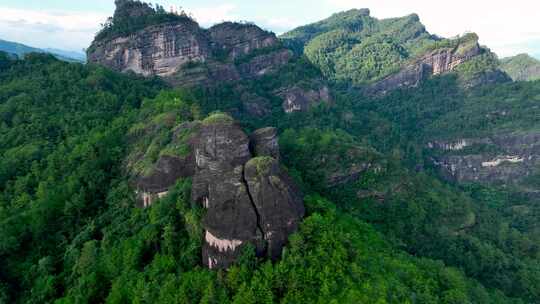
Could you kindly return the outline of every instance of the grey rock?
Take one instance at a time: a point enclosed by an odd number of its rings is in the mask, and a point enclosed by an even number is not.
[[[324,102],[331,102],[332,98],[328,87],[324,85],[320,85],[317,89],[305,89],[295,86],[278,91],[276,95],[284,99],[284,101],[282,105],[283,109],[286,113],[301,112],[307,111],[311,108],[316,106]]]
[[[502,134],[484,138],[462,139],[451,141],[435,141],[428,143],[427,148],[438,150],[441,155],[433,158],[433,163],[447,179],[463,182],[476,182],[490,184],[514,184],[518,183],[528,176],[536,173],[540,164],[540,133],[532,131],[525,133]],[[481,153],[467,153],[467,149],[480,145],[489,146],[491,152]]]
[[[283,47],[273,33],[265,31],[254,25],[227,22],[216,25],[207,30],[203,29],[194,21],[187,17],[178,21],[150,26],[136,32],[110,39],[94,40],[87,53],[89,63],[99,64],[120,72],[131,72],[148,77],[153,76],[161,77],[174,86],[214,85],[223,82],[231,82],[246,78],[260,77],[277,70],[291,59],[293,53]],[[130,1],[116,1],[117,7],[114,18],[135,18],[154,12],[147,4]],[[235,64],[238,59],[247,59],[241,63]],[[260,49],[267,49],[259,54]]]
[[[260,28],[252,24],[242,24],[230,22],[225,22],[209,28],[208,32],[212,41],[219,50],[228,53],[232,60],[251,54],[254,50],[274,47],[280,43],[275,35]]]
[[[373,84],[366,89],[366,93],[370,95],[382,96],[397,89],[417,87],[423,80],[431,76],[444,74],[452,71],[457,67],[462,64],[487,51],[482,49],[476,40],[470,45],[463,47],[459,45],[453,48],[444,48],[435,50],[428,53],[418,59],[413,63],[406,66],[397,73],[389,76],[382,80]]]
[[[268,156],[280,161],[280,154],[278,138],[277,129],[272,127],[267,128],[259,129],[253,132],[250,136],[250,148],[253,154],[258,157],[261,156]]]
[[[270,157],[258,157],[250,160],[245,166],[245,177],[251,197],[258,213],[259,225],[264,235],[264,239],[267,243],[268,248],[266,253],[273,259],[278,259],[281,255],[281,251],[286,242],[289,235],[297,230],[299,224],[305,213],[301,194],[286,174],[281,170],[277,161]]]

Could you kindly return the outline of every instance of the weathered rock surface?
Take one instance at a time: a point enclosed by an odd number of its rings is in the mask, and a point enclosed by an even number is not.
[[[245,177],[252,200],[258,214],[259,226],[263,233],[267,246],[268,255],[273,259],[279,258],[283,247],[287,241],[287,237],[297,229],[300,221],[304,214],[304,208],[300,192],[294,187],[290,178],[281,170],[277,161],[271,157],[266,156],[251,159],[245,166]]]
[[[403,68],[398,73],[391,75],[367,88],[366,92],[370,95],[382,96],[396,89],[417,87],[423,80],[431,76],[444,74],[452,71],[462,64],[484,53],[489,51],[479,46],[477,36],[476,39],[456,46],[452,48],[442,48],[429,52]],[[489,73],[483,73],[467,82],[465,86],[469,87],[508,80],[508,76],[502,71],[496,70]]]
[[[197,23],[187,17],[177,21],[153,25],[127,35],[117,36],[111,39],[94,40],[87,53],[88,62],[103,65],[120,72],[131,72],[145,76],[159,76],[175,86],[208,85],[225,81],[236,81],[242,78],[259,77],[275,70],[289,61],[292,56],[292,52],[282,47],[276,36],[272,33],[265,31],[254,25],[228,22],[217,25],[207,30],[201,28]],[[135,18],[155,12],[146,4],[136,5],[135,9],[130,6],[133,1],[119,1],[115,15],[124,18]]]
[[[143,207],[149,206],[153,201],[164,196],[180,177],[192,177],[192,200],[207,209],[202,225],[205,231],[205,239],[202,252],[204,266],[211,268],[226,268],[237,259],[245,245],[250,244],[254,246],[258,255],[275,259],[279,257],[289,235],[296,230],[304,214],[302,195],[294,183],[279,166],[279,148],[276,128],[268,128],[257,130],[249,138],[230,116],[223,114],[214,114],[200,123],[185,124],[184,128],[195,124],[195,133],[187,138],[183,138],[190,147],[190,152],[183,157],[161,156],[155,165],[150,176],[138,178],[136,185]]]
[[[133,181],[134,185],[137,190],[138,202],[141,207],[148,207],[156,200],[166,195],[171,187],[175,185],[176,181],[181,178],[192,177],[195,173],[195,155],[190,152],[183,155],[181,153],[161,155],[153,167],[149,174],[135,174]],[[194,137],[190,136],[184,138],[186,133],[193,135],[200,125],[194,122],[190,122],[181,124],[175,128],[173,137],[170,144],[178,147],[182,145],[192,146]],[[139,158],[145,156],[139,154]]]
[[[117,38],[107,41],[94,41],[88,54],[88,62],[99,64],[120,72],[132,72],[145,76],[151,76],[170,77],[179,71],[183,66],[190,62],[205,62],[210,56],[210,43],[203,30],[200,29],[196,22],[186,21],[176,24],[165,24],[152,26],[127,36]]]
[[[253,132],[250,136],[250,148],[253,154],[258,157],[261,156],[268,156],[280,161],[280,155],[278,139],[277,129],[273,127],[269,127],[267,128],[259,129]]]
[[[206,241],[203,247],[203,262],[210,268],[226,268],[239,256],[243,244],[254,244],[259,255],[278,258],[289,235],[296,229],[303,214],[303,205],[301,195],[290,178],[280,170],[277,161],[269,156],[263,159],[274,165],[273,170],[257,171],[259,175],[253,175],[252,167],[261,158],[253,158],[249,149],[250,141],[241,128],[229,120],[224,122],[211,122],[202,127],[200,139],[195,148],[198,169],[193,182],[192,198],[201,203],[208,209],[203,225],[206,230]],[[275,130],[270,128],[259,131],[252,137],[256,141],[250,145],[262,153],[274,154],[279,151]],[[271,180],[275,183],[267,187],[267,180]],[[264,190],[260,189],[265,184]]]
[[[368,94],[373,95],[383,96],[390,92],[398,89],[416,87],[425,79],[429,77],[432,73],[433,69],[428,65],[421,63],[405,67],[401,71],[382,80],[374,84],[367,89]]]
[[[428,148],[438,151],[440,155],[433,158],[434,163],[441,171],[446,178],[461,182],[469,182],[514,184],[536,172],[540,163],[540,133],[535,132],[499,135],[485,138],[463,139],[452,141],[435,141],[428,143]]]
[[[252,24],[241,24],[230,22],[225,22],[212,27],[208,30],[211,40],[215,45],[215,47],[228,54],[231,59],[236,59],[249,54],[255,50],[277,46],[279,42],[276,36]]]
[[[311,108],[320,104],[324,102],[330,102],[332,99],[329,88],[325,85],[321,85],[316,89],[304,89],[297,86],[286,88],[276,93],[278,96],[284,99],[284,101],[282,105],[283,109],[286,113],[301,112],[307,111]]]

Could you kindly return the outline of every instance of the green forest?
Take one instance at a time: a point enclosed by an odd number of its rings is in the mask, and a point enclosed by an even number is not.
[[[493,157],[480,166],[489,167],[503,151],[499,142],[506,140],[515,148],[534,150],[540,128],[540,80],[512,82],[500,67],[511,76],[529,74],[530,57],[501,60],[486,47],[479,47],[476,33],[448,40],[428,33],[416,14],[404,17],[378,20],[365,9],[344,12],[285,33],[274,46],[256,48],[237,58],[232,66],[249,65],[287,47],[291,57],[271,72],[211,85],[175,88],[163,79],[116,72],[96,64],[65,62],[47,54],[31,53],[19,58],[0,51],[0,303],[189,303],[198,304],[345,303],[540,304],[540,166],[508,183],[451,179],[439,166],[444,160],[460,158],[477,160],[479,154]],[[191,198],[196,178],[181,178],[148,208],[140,208],[133,176],[150,176],[162,155],[183,157],[194,151],[188,143],[194,132],[179,125],[202,126],[218,122],[237,123],[246,135],[263,127],[277,128],[281,168],[301,190],[306,211],[297,231],[289,236],[278,260],[257,256],[253,243],[242,247],[241,256],[227,269],[207,269],[201,255],[206,237],[202,221],[207,211]],[[463,53],[478,46],[481,52],[447,73],[426,77],[417,85],[389,91],[379,96],[366,94],[365,88],[393,74],[427,53],[445,49]],[[106,41],[154,26],[185,21],[206,35],[186,13],[175,14],[139,1],[117,0],[118,9],[97,34],[96,40]],[[325,85],[332,96],[300,111],[284,112],[283,88],[315,92]],[[485,81],[485,85],[469,86],[463,81],[491,75],[503,75],[503,81]],[[502,161],[499,174],[510,174],[523,159]],[[264,108],[264,115],[254,115],[248,105]],[[253,24],[231,23],[236,31]],[[229,54],[213,45],[212,55]],[[455,142],[473,142],[455,149]],[[221,58],[220,64],[233,63]]]
[[[540,211],[537,204],[528,206],[527,216],[518,216],[512,211],[523,204],[518,193],[479,185],[459,186],[440,181],[434,171],[416,172],[413,167],[424,159],[420,138],[466,130],[476,135],[504,128],[523,128],[538,124],[538,112],[518,111],[526,102],[538,102],[540,83],[518,83],[466,92],[457,90],[454,76],[433,79],[419,89],[395,93],[376,103],[343,94],[334,106],[322,105],[309,112],[286,115],[276,110],[267,120],[250,119],[246,114],[237,117],[248,130],[273,123],[280,128],[280,143],[285,166],[306,193],[305,202],[308,213],[297,233],[291,236],[280,261],[274,263],[255,257],[248,247],[239,263],[226,271],[209,271],[200,265],[202,234],[200,219],[204,211],[190,203],[190,180],[180,180],[169,195],[147,209],[135,208],[134,195],[123,168],[123,161],[133,147],[129,135],[141,122],[173,111],[176,123],[186,119],[203,119],[209,112],[234,108],[236,97],[226,86],[218,89],[171,89],[158,79],[142,79],[115,73],[96,66],[61,62],[48,55],[32,54],[18,61],[2,54],[0,62],[1,163],[0,170],[0,303],[450,303],[535,303],[540,294],[540,231],[536,220]],[[361,159],[377,163],[380,170],[367,171],[360,180],[331,189],[323,181],[330,170]],[[456,114],[474,116],[505,104],[514,105],[520,120],[488,122],[469,119],[466,125],[457,125]],[[295,75],[294,67],[285,67],[280,78],[245,83],[255,91],[268,90]],[[358,191],[377,192],[359,198]],[[323,166],[328,159],[337,161],[329,166]],[[351,156],[347,152],[351,148],[359,151]],[[467,225],[472,219],[477,223],[472,228]]]

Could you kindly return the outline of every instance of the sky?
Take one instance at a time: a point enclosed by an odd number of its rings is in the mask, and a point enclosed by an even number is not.
[[[540,0],[453,0],[449,1],[433,0],[258,0],[151,0],[146,2],[158,3],[168,9],[172,7],[180,7],[190,14],[203,26],[207,27],[222,21],[251,21],[266,29],[271,30],[279,34],[296,27],[323,19],[336,12],[356,8],[370,8],[372,17],[380,18],[396,17],[417,13],[429,32],[445,37],[451,37],[471,31],[479,34],[481,43],[489,47],[501,57],[505,57],[522,53],[528,53],[540,59]],[[75,51],[80,51],[91,43],[93,37],[107,17],[112,15],[114,10],[114,0],[0,0],[0,39],[14,41],[42,48],[54,48]]]

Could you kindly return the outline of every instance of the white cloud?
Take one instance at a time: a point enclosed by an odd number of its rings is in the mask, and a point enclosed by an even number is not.
[[[526,46],[532,40],[540,40],[540,1],[532,0],[516,0],[513,4],[506,0],[454,0],[450,2],[423,0],[366,0],[362,1],[352,0],[325,0],[329,6],[338,10],[363,7],[370,8],[373,16],[382,18],[402,16],[412,13],[418,13],[422,21],[430,32],[448,37],[468,31],[478,32],[482,43],[491,48],[502,56],[506,56],[521,52],[527,51]]]
[[[99,24],[106,20],[107,16],[103,14],[88,12],[81,13],[75,12],[48,11],[26,10],[0,7],[0,37],[4,39],[23,43],[38,47],[62,48],[72,50],[78,50],[89,45],[94,35],[99,29]]]

